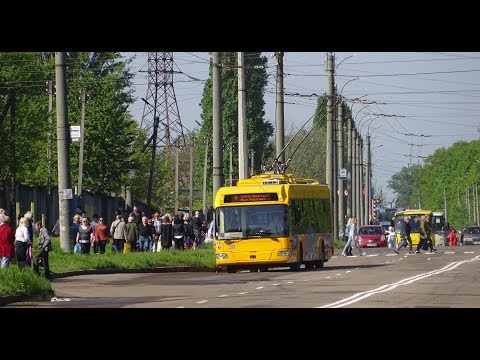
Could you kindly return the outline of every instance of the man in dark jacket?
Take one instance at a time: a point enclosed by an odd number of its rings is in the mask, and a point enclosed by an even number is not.
[[[40,274],[39,270],[39,266],[44,266],[45,277],[48,278],[50,277],[49,263],[48,254],[52,247],[51,242],[51,238],[46,228],[44,228],[41,221],[37,221],[35,224],[35,228],[36,228],[39,234],[39,245],[38,252],[34,255],[33,262],[34,271],[38,275]]]
[[[409,253],[412,254],[413,250],[412,241],[410,236],[411,228],[409,224],[411,217],[407,215],[404,217],[404,221],[401,224],[400,236],[402,240],[398,246],[394,251],[395,251],[395,253],[399,254],[399,250],[408,243],[409,245]]]

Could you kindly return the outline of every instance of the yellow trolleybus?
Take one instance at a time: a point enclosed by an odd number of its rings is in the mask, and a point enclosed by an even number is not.
[[[400,234],[401,226],[401,222],[404,221],[404,217],[407,215],[411,217],[409,224],[411,228],[411,234],[410,234],[413,246],[418,245],[420,238],[420,219],[422,215],[428,214],[430,218],[429,221],[432,225],[433,217],[433,213],[431,210],[415,209],[407,209],[407,210],[396,212],[393,218],[395,228],[397,244],[401,242]],[[435,244],[435,231],[433,225],[431,235],[432,244]]]
[[[226,268],[227,272],[235,272],[239,269],[247,269],[251,271],[266,271],[272,267],[288,267],[297,272],[303,264],[306,269],[320,268],[333,256],[332,211],[330,200],[329,188],[312,179],[296,179],[290,174],[270,174],[266,173],[239,180],[235,186],[221,187],[217,192],[214,205],[214,220],[215,224],[214,243],[217,266]]]

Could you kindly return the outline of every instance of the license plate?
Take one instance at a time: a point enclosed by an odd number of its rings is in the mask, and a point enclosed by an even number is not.
[[[377,247],[377,244],[375,243],[371,243],[367,244],[367,247]]]

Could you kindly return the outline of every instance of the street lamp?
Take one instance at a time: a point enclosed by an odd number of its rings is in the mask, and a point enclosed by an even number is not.
[[[357,55],[358,54],[354,54],[352,55],[351,55],[347,57],[342,60],[336,65],[335,69],[337,69],[340,65],[342,63],[348,59],[349,59]]]

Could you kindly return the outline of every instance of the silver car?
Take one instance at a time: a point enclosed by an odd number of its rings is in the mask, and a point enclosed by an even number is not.
[[[471,244],[480,245],[480,226],[470,226],[465,228],[464,233],[463,243],[464,245]]]

